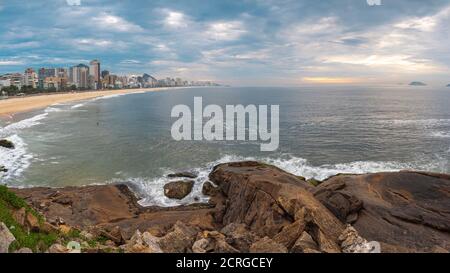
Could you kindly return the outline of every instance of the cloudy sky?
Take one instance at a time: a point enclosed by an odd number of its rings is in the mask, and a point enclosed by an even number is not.
[[[156,0],[0,0],[0,73],[23,71],[26,67],[67,66],[97,58],[102,61],[103,67],[117,73],[129,74],[146,72],[158,77],[172,76],[200,80],[214,80],[221,83],[237,85],[363,84],[372,83],[389,84],[406,83],[417,80],[439,85],[450,83],[450,0],[381,0],[382,6],[369,6],[366,0],[197,0],[162,1]]]

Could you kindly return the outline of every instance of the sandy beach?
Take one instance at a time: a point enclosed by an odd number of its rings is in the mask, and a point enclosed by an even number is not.
[[[73,102],[91,99],[104,96],[123,94],[147,92],[153,92],[167,90],[167,88],[152,88],[148,89],[129,89],[106,91],[99,91],[81,92],[57,94],[46,94],[24,97],[16,97],[4,100],[0,100],[0,118],[11,118],[14,114],[26,112],[45,108],[56,103],[62,103]]]

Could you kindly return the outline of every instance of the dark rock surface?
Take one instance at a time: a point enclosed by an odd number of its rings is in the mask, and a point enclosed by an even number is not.
[[[316,198],[320,201],[341,220],[351,223],[359,233],[362,236],[368,240],[381,242],[383,252],[432,252],[437,248],[450,249],[450,176],[446,175],[415,172],[400,172],[398,173],[385,173],[362,175],[339,175],[329,179],[313,190]]]
[[[179,181],[167,183],[164,187],[164,193],[166,197],[173,199],[179,199],[179,200],[183,199],[188,195],[190,194],[192,190],[194,185],[194,181],[190,180],[182,180],[184,181]]]
[[[15,147],[15,145],[10,141],[5,139],[1,139],[0,142],[0,147],[3,147],[9,149],[14,149]]]
[[[241,162],[217,165],[210,175],[210,180],[218,187],[209,187],[208,192],[213,190],[209,204],[199,204],[170,208],[151,207],[145,208],[139,205],[135,196],[126,185],[89,186],[80,188],[70,187],[61,189],[39,188],[13,190],[42,214],[49,223],[49,228],[56,228],[66,232],[72,229],[78,229],[85,233],[106,237],[110,245],[126,252],[149,253],[172,252],[190,252],[199,253],[220,252],[224,253],[247,252],[269,253],[276,252],[310,253],[333,252],[370,252],[372,240],[380,242],[382,252],[448,252],[450,248],[450,175],[413,172],[385,173],[368,175],[340,175],[333,177],[314,187],[302,178],[285,172],[275,167],[255,162]],[[34,219],[26,219],[24,212],[16,211],[17,222],[24,222],[32,228]],[[103,247],[85,250],[91,252],[103,251]]]

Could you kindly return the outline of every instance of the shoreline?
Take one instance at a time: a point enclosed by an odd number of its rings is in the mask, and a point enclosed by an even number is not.
[[[304,178],[291,174],[271,165],[252,161],[242,161],[216,165],[205,180],[203,187],[204,194],[209,197],[209,202],[167,208],[157,206],[141,207],[135,192],[125,184],[98,185],[79,187],[49,188],[41,187],[21,189],[9,188],[11,192],[17,195],[23,205],[41,215],[44,222],[42,226],[31,226],[32,222],[25,221],[23,226],[17,208],[5,212],[18,221],[8,223],[24,230],[31,229],[44,234],[49,232],[58,235],[46,248],[41,249],[38,241],[30,245],[20,242],[13,250],[23,247],[28,247],[35,252],[66,253],[71,252],[64,239],[73,234],[82,234],[70,239],[81,243],[83,253],[102,253],[106,251],[118,253],[343,253],[450,253],[449,224],[446,209],[449,203],[445,190],[450,186],[450,175],[410,171],[354,175],[344,174],[335,176],[315,186]],[[378,250],[372,248],[374,242],[379,246]],[[415,235],[420,232],[420,238]]]
[[[127,89],[125,89],[106,91],[90,91],[66,93],[50,94],[35,95],[23,97],[16,97],[4,100],[0,100],[0,119],[5,120],[12,119],[15,115],[45,108],[54,104],[61,103],[75,102],[87,100],[105,96],[150,92],[158,92],[170,89],[180,89],[175,87],[167,88],[169,87],[162,87],[158,88]],[[187,87],[179,87],[182,88],[189,88]]]

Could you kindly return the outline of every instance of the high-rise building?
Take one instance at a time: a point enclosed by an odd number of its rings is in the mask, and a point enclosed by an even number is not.
[[[23,81],[25,87],[26,86],[30,86],[33,88],[37,88],[38,86],[38,76],[32,68],[29,68],[25,70]]]
[[[88,66],[83,64],[79,64],[79,65],[71,67],[69,73],[69,79],[70,83],[74,85],[78,88],[86,89],[89,88],[89,68]]]
[[[101,66],[99,61],[98,60],[94,60],[90,62],[90,69],[91,87],[93,89],[101,89]]]

